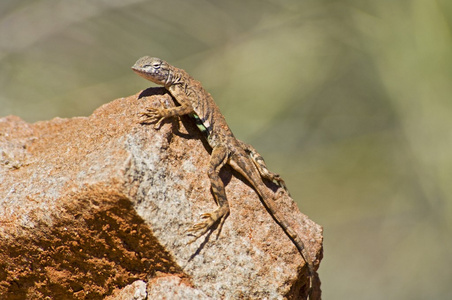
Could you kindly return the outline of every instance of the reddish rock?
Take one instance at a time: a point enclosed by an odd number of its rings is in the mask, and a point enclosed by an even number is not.
[[[7,117],[0,120],[0,299],[39,299],[49,296],[55,299],[102,299],[108,295],[112,297],[136,293],[141,298],[144,283],[148,300],[155,292],[168,291],[168,295],[196,295],[206,298],[305,299],[307,286],[307,270],[303,260],[293,244],[264,208],[255,192],[240,175],[225,167],[221,174],[232,210],[224,225],[192,244],[185,232],[205,212],[213,211],[215,206],[206,172],[210,150],[194,124],[187,118],[165,122],[159,130],[140,124],[139,113],[151,106],[174,105],[171,98],[162,88],[153,88],[131,97],[116,100],[99,108],[89,117],[53,120],[29,124],[16,117]],[[322,229],[300,212],[291,198],[284,196],[278,202],[279,208],[308,246],[317,267],[322,257]],[[320,283],[316,280],[317,292]],[[269,188],[277,188],[270,183]]]

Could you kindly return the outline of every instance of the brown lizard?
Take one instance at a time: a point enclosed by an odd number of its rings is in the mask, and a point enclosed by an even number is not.
[[[252,185],[273,217],[295,245],[308,266],[310,277],[310,289],[312,285],[312,277],[314,273],[312,261],[306,250],[303,242],[278,211],[274,201],[278,197],[278,193],[273,193],[264,183],[262,178],[278,183],[281,187],[287,190],[284,182],[279,175],[268,170],[262,157],[253,147],[236,139],[210,94],[199,83],[183,70],[175,67],[158,58],[145,56],[140,59],[131,67],[137,74],[159,85],[163,85],[173,96],[180,106],[169,108],[150,108],[142,114],[146,122],[155,123],[155,128],[159,128],[163,120],[170,117],[188,115],[194,119],[198,127],[206,137],[212,150],[208,172],[214,197],[219,207],[215,211],[201,215],[203,221],[192,226],[188,231],[196,239],[203,235],[218,222],[223,223],[230,211],[224,185],[219,175],[221,168],[227,164],[244,176]]]

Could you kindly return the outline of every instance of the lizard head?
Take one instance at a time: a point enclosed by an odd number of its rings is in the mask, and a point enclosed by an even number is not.
[[[144,56],[137,61],[132,67],[132,70],[142,77],[155,83],[161,85],[167,85],[171,78],[170,69],[168,63],[158,58],[146,56]]]

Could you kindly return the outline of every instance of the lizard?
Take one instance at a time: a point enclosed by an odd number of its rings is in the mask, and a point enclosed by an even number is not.
[[[219,222],[223,223],[230,211],[224,185],[219,175],[220,170],[226,163],[239,173],[252,185],[271,215],[295,245],[307,265],[310,279],[310,289],[312,289],[312,281],[314,270],[312,261],[303,242],[276,208],[275,201],[278,197],[278,192],[273,193],[263,182],[263,178],[274,182],[288,192],[284,180],[277,174],[269,171],[262,156],[250,145],[235,138],[224,117],[210,94],[202,87],[201,83],[193,78],[182,69],[174,67],[165,61],[155,57],[143,56],[132,67],[133,71],[142,77],[154,83],[165,87],[177,102],[179,106],[168,108],[163,107],[157,108],[148,108],[142,115],[144,122],[155,123],[154,127],[158,129],[163,121],[168,118],[189,115],[203,134],[212,150],[207,173],[211,183],[211,187],[215,200],[219,207],[212,212],[201,214],[202,221],[193,225],[187,231],[195,238],[192,242],[203,235]]]

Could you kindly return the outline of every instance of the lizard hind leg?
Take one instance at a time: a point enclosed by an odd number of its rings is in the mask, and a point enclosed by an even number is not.
[[[221,168],[227,163],[228,157],[228,150],[224,147],[220,146],[214,148],[211,155],[210,164],[208,171],[208,175],[210,179],[212,192],[219,207],[215,211],[208,213],[201,214],[202,221],[194,225],[186,231],[187,233],[195,237],[190,243],[195,241],[221,220],[222,224],[230,211],[228,202],[226,197],[224,185],[219,175]]]
[[[241,144],[243,149],[248,153],[257,169],[262,178],[264,178],[268,180],[277,183],[290,197],[290,194],[284,181],[280,176],[279,174],[270,171],[267,166],[263,158],[252,145],[239,141]]]

